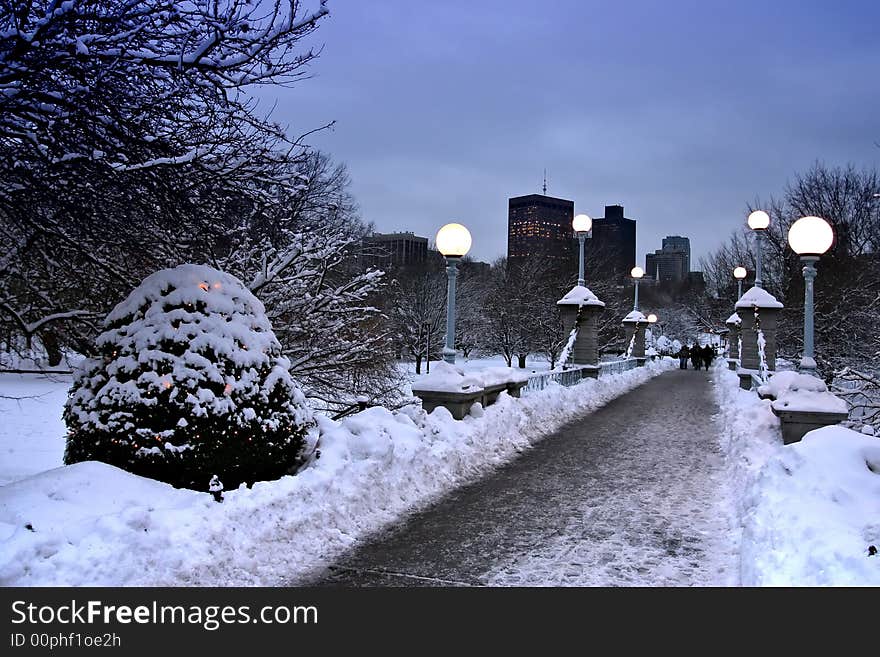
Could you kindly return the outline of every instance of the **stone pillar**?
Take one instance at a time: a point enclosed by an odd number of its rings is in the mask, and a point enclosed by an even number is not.
[[[586,376],[598,376],[599,367],[598,348],[598,317],[604,308],[604,304],[584,286],[576,286],[557,303],[562,316],[564,332],[567,339],[576,323],[578,330],[577,335],[569,357],[569,363],[588,366],[585,371]]]
[[[739,351],[739,344],[741,321],[739,315],[735,313],[725,322],[729,329],[729,342],[728,365],[729,369],[735,371],[737,367],[740,356]]]
[[[630,356],[636,358],[638,366],[643,366],[646,360],[645,355],[645,332],[648,325],[647,318],[639,311],[634,310],[625,317],[622,322],[626,330],[627,340],[627,346],[631,340],[634,344]],[[632,340],[634,334],[636,340]]]
[[[775,371],[776,359],[776,332],[779,312],[784,306],[762,288],[754,287],[740,298],[736,305],[737,313],[741,320],[742,350],[738,372],[740,379],[740,388],[751,389],[751,374],[760,372],[760,358],[758,350],[758,337],[756,319],[765,338],[765,358],[768,371]]]

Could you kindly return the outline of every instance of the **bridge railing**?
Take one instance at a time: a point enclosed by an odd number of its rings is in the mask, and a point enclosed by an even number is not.
[[[529,376],[528,381],[521,391],[521,394],[526,395],[545,389],[551,381],[564,386],[570,386],[575,385],[584,378],[584,370],[586,366],[576,366],[566,370],[557,372],[548,372]]]
[[[602,362],[599,363],[600,371],[600,376],[603,376],[617,374],[634,369],[638,366],[637,358],[624,358],[624,359]]]
[[[545,389],[551,381],[563,386],[574,386],[587,376],[586,371],[595,371],[595,366],[582,365],[572,367],[563,371],[540,373],[529,376],[527,383],[521,390],[521,394],[526,395]],[[602,362],[598,365],[600,377],[617,374],[636,368],[638,361],[634,358]]]

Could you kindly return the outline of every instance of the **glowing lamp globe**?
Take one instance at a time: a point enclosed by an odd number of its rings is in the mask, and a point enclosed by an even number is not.
[[[657,322],[658,318],[656,314],[652,313],[648,315],[647,320],[648,322],[652,324]]]
[[[573,219],[572,225],[575,232],[590,232],[592,225],[592,220],[587,214],[578,214]]]
[[[764,210],[756,210],[749,215],[747,221],[750,228],[754,230],[763,230],[768,228],[770,221],[769,215]]]
[[[471,247],[472,243],[472,239],[470,233],[466,227],[457,223],[451,223],[443,226],[438,232],[436,236],[436,245],[441,254],[447,257],[462,257],[467,254]]]
[[[631,271],[631,276],[636,279],[641,279],[644,275],[644,271],[641,267],[635,266]]]
[[[746,278],[747,274],[747,270],[741,266],[737,266],[733,272],[734,278],[738,280],[742,280]]]
[[[792,249],[799,255],[820,255],[824,253],[831,247],[834,237],[833,231],[829,223],[820,217],[808,216],[799,219],[789,228],[788,240]]]

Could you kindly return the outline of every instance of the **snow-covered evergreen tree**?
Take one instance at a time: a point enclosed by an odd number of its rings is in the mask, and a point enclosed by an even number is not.
[[[272,330],[262,303],[236,278],[209,267],[189,264],[153,273],[108,315],[96,344],[100,356],[87,360],[74,383],[64,414],[68,429],[65,463],[98,459],[129,471],[177,485],[201,490],[215,474],[233,488],[244,482],[276,478],[295,466],[312,417],[302,392],[289,373],[289,365]]]

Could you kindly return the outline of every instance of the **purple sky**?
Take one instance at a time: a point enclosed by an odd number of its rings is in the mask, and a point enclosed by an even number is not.
[[[309,142],[348,164],[363,217],[381,231],[409,230],[431,238],[441,225],[455,219],[471,228],[474,257],[490,261],[506,252],[507,197],[539,192],[544,166],[549,170],[549,194],[575,200],[576,211],[600,217],[606,204],[623,204],[628,217],[638,220],[639,265],[668,233],[691,237],[694,265],[744,220],[746,202],[778,192],[793,172],[806,169],[817,159],[832,164],[880,165],[880,4],[877,0],[775,1],[503,1],[329,0],[331,14],[313,38],[325,51],[312,67],[314,77],[288,89],[271,87],[259,93],[268,102],[278,101],[275,117],[297,134],[336,119],[335,129],[311,137]]]

